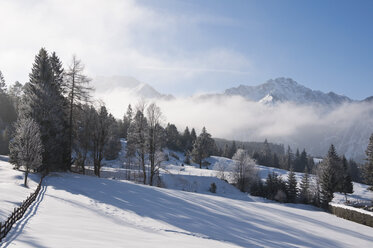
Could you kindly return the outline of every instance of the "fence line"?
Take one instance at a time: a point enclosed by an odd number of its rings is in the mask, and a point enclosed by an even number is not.
[[[14,223],[23,217],[24,214],[30,205],[34,202],[38,195],[40,191],[42,182],[44,177],[44,174],[41,178],[39,183],[34,193],[31,193],[29,197],[24,201],[22,202],[21,206],[14,208],[13,212],[4,223],[0,222],[0,243],[2,240],[7,234],[11,229]]]

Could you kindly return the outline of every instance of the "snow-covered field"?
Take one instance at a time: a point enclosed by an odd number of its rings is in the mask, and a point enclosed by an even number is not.
[[[23,186],[24,180],[24,174],[25,173],[11,169],[15,166],[8,163],[8,158],[0,155],[0,222],[4,221],[13,211],[14,208],[20,205],[22,201],[26,199],[30,194],[34,192],[40,179],[39,175],[30,174],[28,182],[28,188]]]
[[[23,219],[17,222],[0,247],[165,247],[371,247],[373,242],[373,229],[369,227],[345,220],[312,207],[298,204],[281,204],[246,195],[240,192],[230,185],[211,176],[212,170],[201,170],[191,167],[169,166],[168,171],[180,171],[167,176],[168,189],[146,186],[122,180],[105,179],[68,173],[53,173],[47,177],[39,196],[26,213]],[[23,200],[27,190],[19,183],[12,186],[13,192],[3,191],[0,200],[1,208],[4,209],[3,204],[11,196],[15,202]],[[13,173],[18,175],[7,162],[1,162],[2,181],[14,182]],[[180,189],[179,177],[189,182],[196,182],[194,190]],[[217,194],[209,193],[208,187],[212,181],[217,182]],[[104,168],[113,172],[120,169]],[[198,170],[200,175],[191,175]]]

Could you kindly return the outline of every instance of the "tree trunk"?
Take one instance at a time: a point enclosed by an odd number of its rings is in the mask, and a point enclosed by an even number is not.
[[[27,187],[28,171],[28,169],[27,167],[25,173],[24,186]]]
[[[75,79],[75,74],[73,74],[72,85],[71,95],[70,104],[70,110],[69,127],[69,153],[70,159],[71,161],[72,148],[72,144],[73,136],[72,132],[73,128],[73,111],[74,97]],[[71,170],[71,162],[69,161],[68,169]]]
[[[141,156],[142,167],[143,171],[143,184],[146,184],[146,173],[145,162],[145,158],[143,153]]]

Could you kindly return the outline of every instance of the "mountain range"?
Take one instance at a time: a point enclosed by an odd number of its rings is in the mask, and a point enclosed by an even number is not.
[[[373,96],[362,100],[353,100],[346,96],[340,95],[333,92],[326,93],[316,90],[309,89],[290,78],[276,78],[256,86],[241,85],[227,89],[223,92],[216,94],[207,94],[183,98],[184,102],[188,102],[181,112],[175,110],[179,98],[161,93],[148,84],[139,81],[131,77],[114,76],[116,77],[98,77],[94,80],[93,84],[112,110],[117,107],[120,112],[119,118],[124,112],[125,105],[122,99],[131,97],[131,99],[140,98],[151,100],[160,100],[163,108],[172,108],[172,112],[165,110],[166,114],[172,113],[176,116],[168,116],[171,122],[177,122],[174,117],[179,118],[179,125],[185,127],[191,118],[201,120],[195,125],[220,126],[224,124],[215,121],[226,117],[227,110],[233,113],[237,107],[241,108],[240,113],[249,116],[258,115],[254,117],[262,121],[277,111],[280,111],[283,104],[290,104],[291,108],[299,108],[299,110],[287,109],[278,117],[274,117],[264,126],[254,119],[241,119],[250,117],[233,116],[231,120],[225,123],[224,128],[232,129],[231,136],[222,138],[238,139],[250,141],[261,141],[267,138],[272,142],[276,142],[302,149],[304,148],[313,155],[324,156],[331,143],[335,145],[339,153],[363,162],[364,154],[370,135],[373,131]],[[206,102],[213,103],[208,110],[216,114],[209,123],[205,116],[196,114],[199,107]],[[280,128],[285,129],[293,128],[292,135],[277,135],[273,136],[262,134],[264,129],[270,131],[279,127],[278,122],[281,122]],[[307,110],[312,109],[307,115],[314,119],[302,123],[303,113],[302,105]],[[250,105],[257,109],[260,105],[266,106],[270,109],[252,113],[253,109],[244,110]],[[242,102],[247,102],[237,106],[229,106],[229,99],[235,97]],[[244,121],[239,128],[233,128],[230,123]],[[219,111],[219,103],[223,103],[226,112]],[[191,105],[195,110],[187,112]],[[177,115],[181,113],[186,116],[182,118]],[[292,124],[301,120],[300,124]],[[119,99],[116,103],[113,99]],[[259,105],[252,105],[251,102]],[[290,122],[286,120],[292,118]]]
[[[352,100],[345,96],[339,95],[333,92],[326,93],[316,90],[312,90],[304,86],[299,84],[291,78],[284,78],[279,78],[268,80],[266,83],[255,86],[240,85],[237,87],[230,88],[224,91],[223,95],[239,95],[250,101],[256,101],[266,103],[293,102],[299,104],[310,104],[333,105],[337,105],[348,102],[352,102]]]

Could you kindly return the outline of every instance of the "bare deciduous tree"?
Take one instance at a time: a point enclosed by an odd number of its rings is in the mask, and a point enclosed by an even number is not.
[[[84,66],[79,59],[78,60],[74,54],[71,64],[69,67],[68,71],[65,73],[64,88],[63,90],[67,97],[69,102],[69,139],[70,153],[72,152],[73,140],[73,120],[74,116],[73,111],[74,107],[78,104],[88,102],[91,96],[90,94],[93,89],[92,87],[89,87],[90,78],[83,74],[84,70]]]
[[[162,114],[160,109],[155,103],[151,103],[147,109],[148,131],[148,138],[147,143],[149,155],[150,167],[150,174],[149,185],[153,185],[154,176],[158,170],[159,165],[163,161],[158,161],[162,156],[158,155],[161,153],[162,131],[160,124],[162,118]]]

